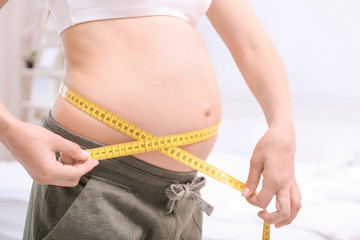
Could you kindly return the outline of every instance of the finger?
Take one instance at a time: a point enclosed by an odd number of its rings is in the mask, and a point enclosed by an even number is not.
[[[74,165],[77,165],[83,163],[83,161],[79,160],[75,160],[74,163]]]
[[[262,211],[258,213],[259,217],[269,224],[276,224],[290,217],[291,208],[290,201],[290,196],[289,189],[281,189],[276,195],[276,207],[277,211],[275,212],[270,213],[270,214],[265,211]]]
[[[74,160],[74,165],[82,164],[85,162],[82,160]]]
[[[55,150],[62,152],[62,154],[68,155],[70,157],[76,160],[87,160],[90,156],[90,154],[84,150],[81,149],[79,145],[63,138],[59,136],[59,138],[57,142],[55,147],[58,148]]]
[[[301,208],[301,196],[300,191],[297,185],[295,187],[291,188],[290,196],[291,206],[291,212],[290,217],[276,224],[275,225],[276,228],[279,228],[285,225],[287,225],[291,223],[296,217]]]
[[[266,209],[268,205],[269,205],[276,193],[276,191],[267,187],[268,186],[263,186],[263,187],[260,191],[257,197],[257,201],[256,206],[260,207],[261,208]]]
[[[74,159],[70,158],[68,155],[60,153],[60,156],[58,160],[59,162],[67,165],[74,165],[75,163]]]
[[[90,171],[99,164],[99,161],[97,160],[90,159],[86,161],[85,162],[77,163],[73,166],[76,168],[80,175],[79,175],[80,177],[84,175],[85,174]]]
[[[259,206],[257,205],[258,199],[258,194],[256,191],[255,193],[251,195],[252,196],[246,198],[247,202],[255,206]]]
[[[247,181],[246,182],[245,186],[242,192],[242,196],[244,197],[248,197],[252,196],[254,192],[255,192],[258,185],[261,177],[262,167],[262,163],[260,160],[260,159],[254,157],[254,154],[250,162],[250,167]]]
[[[63,168],[59,169],[58,174],[64,178],[65,179],[70,179],[79,178],[85,174],[90,171],[96,166],[100,163],[99,162],[98,160],[94,160],[90,159],[80,164],[74,164],[73,166],[67,165],[62,166],[62,167]]]
[[[77,185],[80,178],[82,176],[93,169],[93,168],[99,164],[99,161],[90,159],[80,164],[70,165],[63,165],[59,162],[54,162],[53,168],[52,171],[56,173],[53,175],[53,179],[54,185],[70,186],[72,187]]]

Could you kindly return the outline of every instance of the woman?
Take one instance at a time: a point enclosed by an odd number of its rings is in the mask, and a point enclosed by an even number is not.
[[[300,192],[295,179],[294,168],[295,137],[286,72],[277,52],[246,0],[193,0],[171,1],[167,0],[77,1],[48,0],[64,49],[66,64],[65,85],[91,101],[134,124],[157,136],[163,136],[196,130],[218,124],[221,118],[221,103],[214,70],[202,41],[194,26],[205,13],[231,52],[234,59],[249,87],[263,109],[269,128],[255,147],[250,163],[249,177],[242,195],[252,204],[264,209],[275,195],[277,212],[268,213],[264,210],[259,213],[259,217],[278,227],[291,223],[300,209]],[[18,121],[1,105],[0,129],[2,142],[23,165],[36,182],[33,187],[24,235],[25,239],[201,239],[202,216],[199,210],[185,200],[179,200],[169,214],[165,214],[166,209],[165,183],[193,181],[196,174],[191,168],[157,151],[136,154],[132,156],[102,161],[87,160],[88,156],[75,142],[84,148],[128,142],[133,139],[107,126],[77,109],[59,96],[44,125],[53,132]],[[215,142],[215,136],[207,140],[180,147],[205,161]],[[259,195],[255,192],[262,174],[263,184]],[[62,152],[58,162],[54,156],[56,152]],[[137,184],[125,184],[129,178],[133,182],[141,181]],[[122,180],[117,174],[124,175],[132,172]],[[151,184],[160,178],[158,186]],[[20,142],[16,137],[20,135],[24,136]],[[148,191],[141,188],[145,184]],[[67,141],[58,135],[72,140]]]

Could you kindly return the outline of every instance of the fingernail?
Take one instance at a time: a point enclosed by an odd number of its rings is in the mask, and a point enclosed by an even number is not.
[[[90,157],[90,153],[86,152],[88,151],[82,150],[82,155],[80,155],[84,158],[88,159]]]
[[[244,197],[248,197],[247,196],[250,191],[250,189],[246,188],[244,188],[241,195]]]

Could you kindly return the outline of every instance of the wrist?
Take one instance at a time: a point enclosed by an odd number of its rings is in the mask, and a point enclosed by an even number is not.
[[[284,116],[275,118],[271,121],[269,121],[268,126],[269,124],[269,129],[277,129],[277,131],[279,131],[290,140],[290,141],[295,142],[296,137],[295,134],[295,127],[293,119],[291,116]]]
[[[271,102],[273,103],[268,103],[268,105],[262,107],[268,126],[270,127],[273,125],[279,125],[292,126],[294,125],[293,120],[292,113],[292,109],[289,101],[282,101],[278,100],[277,105],[275,101]]]
[[[274,122],[269,128],[271,132],[276,132],[279,138],[278,139],[279,143],[278,141],[279,146],[283,146],[287,153],[292,155],[295,153],[296,147],[296,135],[295,128],[293,122],[287,122],[280,121],[278,122]]]
[[[0,141],[2,142],[10,135],[11,135],[15,127],[17,121],[20,121],[17,119],[9,112],[7,110],[0,102],[0,111],[1,109],[0,118]]]
[[[286,128],[290,130],[294,129],[294,123],[292,115],[290,112],[286,112],[286,113],[274,115],[270,118],[267,118],[268,127],[270,128],[275,127],[281,127]]]
[[[269,127],[278,126],[286,127],[290,129],[290,128],[294,128],[294,122],[292,116],[278,116],[268,121],[268,125]]]
[[[6,119],[1,119],[0,124],[0,141],[3,142],[11,133],[13,128],[12,125],[11,120],[8,118],[4,118]]]

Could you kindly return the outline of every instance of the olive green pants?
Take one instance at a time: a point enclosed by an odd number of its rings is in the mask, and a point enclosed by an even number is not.
[[[92,240],[133,239],[174,240],[178,239],[191,240],[201,239],[202,227],[202,211],[188,200],[184,198],[176,201],[171,213],[166,213],[169,199],[165,194],[165,189],[174,184],[191,182],[196,176],[196,172],[181,173],[165,170],[151,165],[131,156],[127,156],[100,161],[99,165],[81,178],[79,184],[75,187],[62,187],[50,185],[40,185],[34,182],[31,193],[23,238],[25,240]],[[51,131],[77,143],[85,149],[103,146],[100,144],[71,132],[57,124],[49,115],[43,125]],[[194,190],[198,195],[200,190]]]

